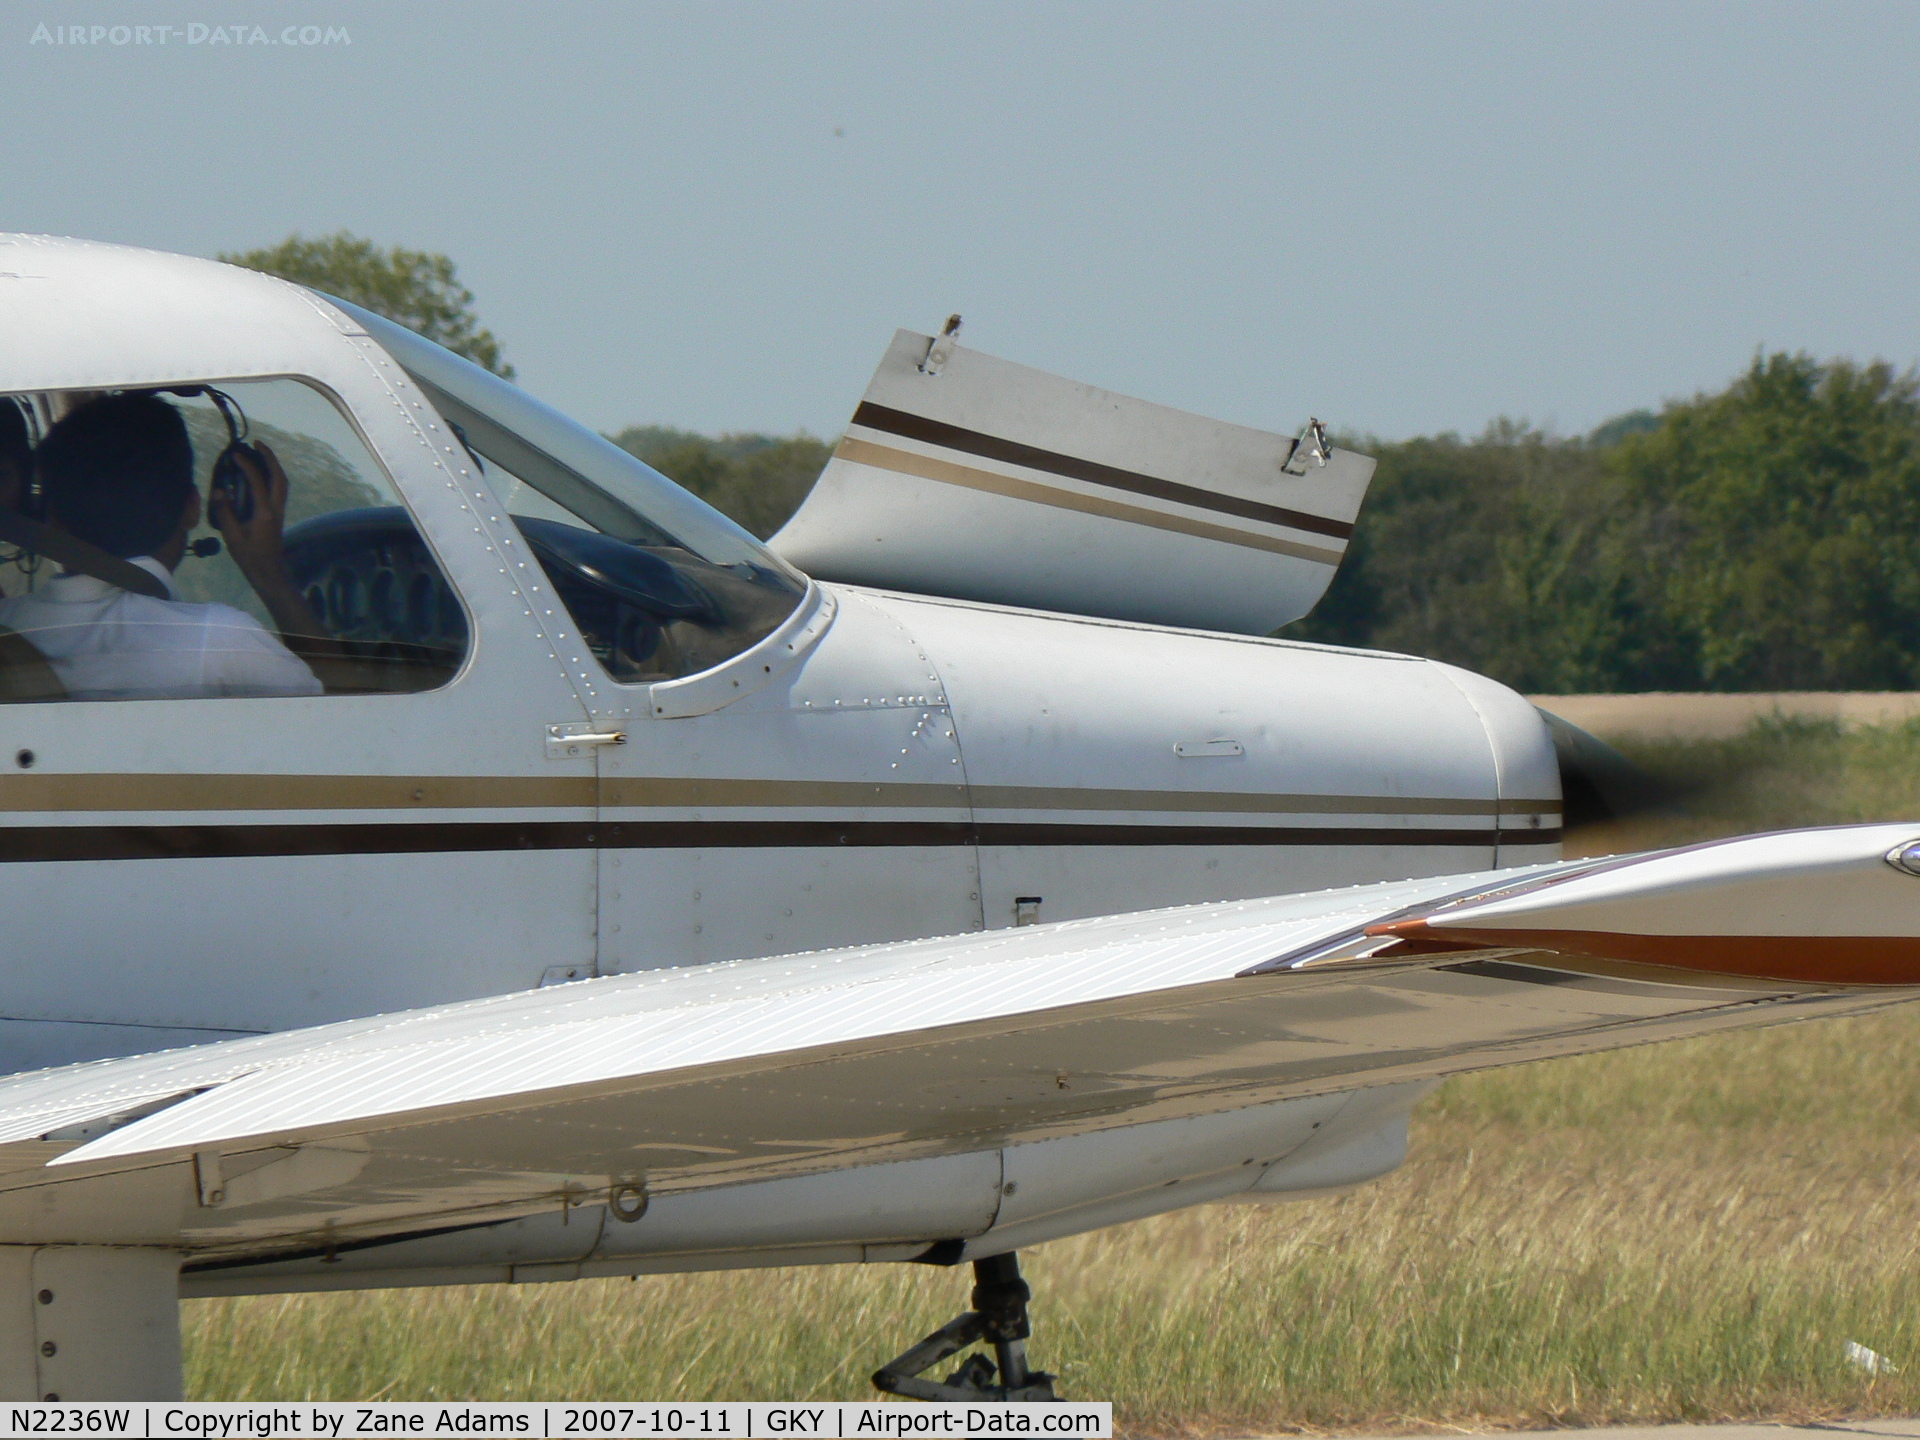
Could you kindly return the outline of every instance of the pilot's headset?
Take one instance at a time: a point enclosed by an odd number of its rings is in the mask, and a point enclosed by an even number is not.
[[[228,443],[215,458],[211,471],[208,503],[222,499],[236,520],[245,524],[253,515],[255,493],[237,457],[244,455],[264,477],[267,472],[266,464],[258,449],[247,440],[250,426],[243,409],[233,396],[212,386],[172,388],[169,393],[185,398],[206,397],[218,410],[228,431]],[[196,557],[207,558],[221,553],[221,543],[217,537],[208,536],[196,541],[188,548]]]
[[[249,422],[239,404],[232,396],[211,386],[202,387],[203,394],[219,409],[229,433],[229,442],[216,458],[212,467],[209,500],[222,499],[236,520],[244,523],[251,519],[254,507],[253,488],[239,462],[239,456],[244,455],[263,477],[268,471],[259,450],[248,442]]]

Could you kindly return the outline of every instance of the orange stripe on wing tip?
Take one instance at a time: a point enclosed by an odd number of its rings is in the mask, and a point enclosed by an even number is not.
[[[1445,927],[1445,940],[1432,933],[1425,920],[1412,919],[1369,927],[1368,933],[1395,936],[1409,941],[1443,945],[1453,941],[1470,947],[1537,950],[1754,979],[1846,986],[1920,986],[1920,936],[1827,936],[1643,935],[1618,932],[1507,928]]]

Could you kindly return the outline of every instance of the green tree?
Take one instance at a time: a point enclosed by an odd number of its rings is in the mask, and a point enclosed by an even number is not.
[[[763,539],[777,531],[806,498],[831,453],[830,444],[804,434],[784,438],[741,432],[712,437],[661,426],[630,427],[609,438]]]
[[[1450,434],[1395,443],[1352,442],[1379,462],[1347,559],[1314,613],[1282,632],[1289,637],[1420,654],[1462,665],[1529,692],[1618,689],[1627,678],[1672,672],[1675,664],[1646,618],[1650,601],[1632,559],[1636,516],[1620,504],[1621,484],[1606,470],[1604,446],[1561,438],[1503,419],[1471,442]]]
[[[1380,462],[1347,559],[1316,612],[1286,631],[1289,636],[1433,655],[1533,691],[1904,689],[1920,686],[1920,380],[1885,366],[1778,353],[1760,356],[1727,390],[1616,418],[1583,439],[1559,439],[1503,420],[1472,442],[1451,435],[1385,444],[1358,442]]]
[[[388,318],[508,379],[514,378],[513,366],[502,363],[500,345],[491,332],[481,327],[473,310],[475,296],[458,281],[455,264],[448,256],[396,247],[383,250],[370,241],[343,230],[327,237],[307,238],[295,233],[274,247],[217,255],[219,260],[272,275],[334,295]]]
[[[1695,684],[1706,689],[1911,689],[1920,681],[1920,382],[1887,366],[1775,353],[1756,357],[1746,374],[1723,392],[1667,406],[1657,430],[1622,441],[1610,458],[1628,504],[1641,514],[1646,544],[1640,564],[1660,582],[1662,623],[1691,654]]]

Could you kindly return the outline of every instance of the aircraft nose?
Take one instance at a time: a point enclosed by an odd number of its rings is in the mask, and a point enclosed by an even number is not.
[[[1482,675],[1434,662],[1477,715],[1491,753],[1492,784],[1497,805],[1498,846],[1495,865],[1502,868],[1559,859],[1563,828],[1561,772],[1551,733],[1540,712],[1524,696]]]

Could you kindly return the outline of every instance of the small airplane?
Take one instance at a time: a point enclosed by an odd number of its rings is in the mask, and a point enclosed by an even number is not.
[[[75,1400],[179,1395],[179,1297],[573,1278],[761,1266],[897,1262],[975,1266],[974,1308],[877,1370],[880,1389],[918,1398],[1047,1399],[1053,1381],[1031,1363],[1021,1247],[1185,1206],[1335,1193],[1389,1171],[1404,1157],[1409,1109],[1443,1077],[1475,1068],[1884,1006],[1920,995],[1920,823],[1793,832],[1600,861],[1559,858],[1570,806],[1604,788],[1605,750],[1492,681],[1433,661],[1266,638],[1313,606],[1341,561],[1373,467],[1312,422],[1296,437],[1221,424],[1026,369],[935,335],[897,334],[813,495],[764,545],[611,443],[503,381],[384,319],[288,283],[198,258],[13,234],[0,239],[0,874],[15,918],[0,979],[0,1397]]]

